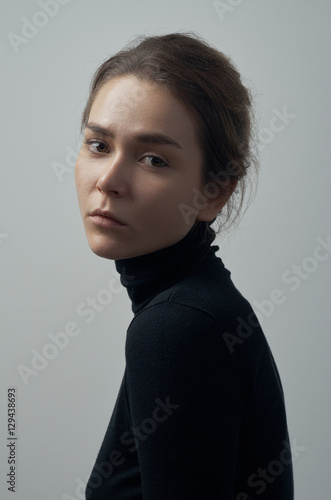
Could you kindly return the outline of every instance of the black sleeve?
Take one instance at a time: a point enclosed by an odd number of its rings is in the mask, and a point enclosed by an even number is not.
[[[237,445],[241,420],[242,407],[233,366],[233,359],[228,350],[213,318],[204,312],[191,307],[173,303],[161,303],[148,308],[136,316],[128,331],[126,349],[128,399],[135,436],[144,500],[215,499],[229,500],[234,498]]]

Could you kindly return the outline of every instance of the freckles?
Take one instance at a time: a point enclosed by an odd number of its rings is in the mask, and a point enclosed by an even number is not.
[[[80,168],[75,168],[75,179],[76,187],[80,189],[86,184],[86,175],[84,175]]]
[[[76,182],[80,187],[89,186],[94,182],[94,179],[95,175],[93,175],[93,171],[89,168],[85,167],[81,164],[76,164],[75,171],[75,176]]]
[[[84,178],[80,172],[76,170],[75,171],[75,178],[76,188],[81,191],[84,185]]]

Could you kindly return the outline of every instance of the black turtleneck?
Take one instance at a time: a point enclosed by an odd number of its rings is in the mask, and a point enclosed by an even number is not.
[[[235,287],[221,259],[216,256],[217,246],[211,246],[214,237],[200,221],[181,241],[163,249],[146,255],[116,261],[116,267],[131,299],[134,317],[127,331],[125,354],[126,365],[122,382],[110,422],[86,488],[86,498],[90,500],[293,500],[293,473],[283,391],[277,368],[264,334],[250,305]]]

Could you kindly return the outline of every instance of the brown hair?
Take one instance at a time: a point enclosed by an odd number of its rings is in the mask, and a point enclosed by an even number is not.
[[[95,97],[103,84],[115,77],[133,75],[143,80],[149,80],[164,86],[187,108],[194,120],[204,155],[204,163],[202,171],[204,184],[208,188],[205,192],[207,198],[211,187],[226,190],[227,186],[237,183],[235,190],[220,213],[219,226],[223,228],[236,220],[242,208],[247,189],[247,175],[249,167],[251,173],[257,173],[258,162],[252,148],[253,128],[252,99],[250,90],[244,86],[239,73],[229,58],[218,50],[210,46],[195,33],[175,33],[159,36],[140,36],[119,52],[108,59],[98,68],[91,83],[90,92],[82,117],[81,130],[86,126]],[[205,223],[210,226],[214,221]]]

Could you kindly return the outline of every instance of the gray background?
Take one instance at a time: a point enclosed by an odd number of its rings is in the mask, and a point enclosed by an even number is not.
[[[255,96],[260,142],[261,171],[257,195],[238,229],[219,239],[220,255],[231,272],[235,284],[259,311],[265,333],[277,362],[284,388],[291,441],[296,450],[294,457],[296,499],[329,498],[330,441],[329,292],[331,254],[324,251],[325,261],[313,258],[321,238],[324,242],[331,233],[329,221],[330,205],[330,69],[329,60],[331,7],[328,1],[277,0],[224,0],[228,7],[222,17],[211,1],[198,0],[90,1],[71,0],[53,5],[53,18],[34,0],[1,1],[2,59],[5,65],[2,77],[0,262],[1,268],[1,372],[0,497],[21,500],[78,500],[82,498],[78,484],[87,480],[112,412],[124,368],[125,331],[132,315],[126,291],[118,291],[113,262],[98,258],[88,249],[77,205],[73,170],[75,151],[80,138],[79,121],[93,72],[103,60],[139,34],[161,34],[176,31],[195,31],[232,58]],[[17,490],[15,495],[7,491],[6,405],[7,387],[16,386],[18,395]],[[53,342],[48,335],[64,331],[68,322],[76,322],[81,332],[70,339],[66,347],[55,352],[44,347]],[[19,372],[19,366],[31,367],[34,352],[54,354],[45,367],[24,379]],[[97,298],[99,310],[94,317],[78,315],[77,308],[87,309],[88,297]],[[268,311],[265,304],[275,289],[281,290],[283,300]],[[285,108],[292,116],[284,125],[273,117]],[[14,47],[7,34],[23,35],[27,36]],[[291,266],[301,266],[304,274],[294,280],[296,270]],[[27,28],[27,20],[43,26]],[[113,291],[109,293],[109,281],[113,278]]]

